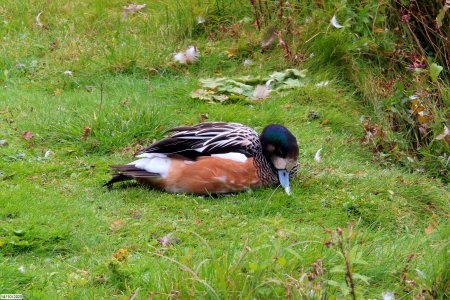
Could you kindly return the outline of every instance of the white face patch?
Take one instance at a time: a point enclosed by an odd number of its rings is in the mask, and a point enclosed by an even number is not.
[[[244,162],[248,159],[244,154],[235,152],[228,152],[230,153],[217,154],[213,154],[210,156],[214,157],[218,157],[221,158],[228,159],[239,162]]]
[[[129,163],[129,165],[133,165],[137,168],[143,170],[147,172],[159,174],[163,178],[167,177],[171,163],[170,158],[163,154],[157,153],[144,153],[138,156],[141,158],[133,162]]]
[[[271,159],[274,166],[277,170],[282,170],[286,169],[287,165],[287,163],[286,159],[282,158],[278,156],[272,156]]]

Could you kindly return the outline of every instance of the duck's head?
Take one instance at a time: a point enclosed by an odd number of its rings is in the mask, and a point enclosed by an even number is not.
[[[283,126],[274,124],[265,127],[260,137],[263,153],[277,171],[280,184],[285,190],[288,195],[290,195],[289,174],[292,169],[296,166],[299,153],[299,150],[296,138],[294,136],[288,129]]]

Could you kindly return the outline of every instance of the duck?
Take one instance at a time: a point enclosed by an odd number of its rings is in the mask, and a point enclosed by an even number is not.
[[[267,186],[281,185],[287,194],[291,195],[290,180],[296,174],[298,167],[299,146],[295,137],[284,125],[272,124],[265,126],[260,136],[254,129],[239,123],[213,122],[205,122],[190,126],[181,126],[167,130],[168,136],[149,145],[136,156],[137,159],[127,164],[111,166],[112,178],[104,186],[111,188],[114,183],[130,180],[134,180],[149,187],[172,193],[183,193],[201,195],[229,194]]]

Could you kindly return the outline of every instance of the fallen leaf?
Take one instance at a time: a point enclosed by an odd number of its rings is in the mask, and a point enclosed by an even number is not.
[[[321,125],[327,125],[329,123],[329,119],[324,119],[321,123]]]
[[[83,133],[81,139],[81,140],[86,141],[90,135],[91,131],[92,131],[91,127],[87,126],[83,129]]]
[[[425,233],[426,235],[430,235],[434,230],[434,226],[433,228],[432,224],[429,224],[425,229]]]
[[[203,223],[201,219],[196,219],[194,222],[195,225],[199,225]]]
[[[1,141],[0,139],[0,147],[3,147],[8,145],[8,144],[7,140],[2,139]]]
[[[33,135],[30,131],[26,131],[22,133],[22,137],[26,139],[27,140],[31,139],[32,137],[33,139]]]
[[[373,31],[375,33],[382,33],[386,31],[382,28],[374,28]]]
[[[225,54],[226,52],[228,58],[234,57],[236,54],[238,49],[236,48],[232,48],[225,51]]]
[[[128,249],[124,248],[120,248],[119,250],[112,254],[112,255],[115,259],[119,261],[123,261],[127,258],[129,253]]]
[[[85,90],[89,92],[93,92],[94,90],[94,86],[91,86],[87,85],[86,87],[85,85]]]

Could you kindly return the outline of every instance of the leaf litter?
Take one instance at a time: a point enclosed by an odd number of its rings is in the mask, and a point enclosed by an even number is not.
[[[304,86],[304,79],[306,76],[306,70],[291,69],[287,69],[283,71],[277,71],[265,77],[255,76],[246,76],[234,78],[223,77],[209,78],[199,80],[202,88],[193,91],[190,95],[193,99],[197,99],[207,101],[211,103],[222,103],[228,101],[237,101],[241,100],[253,102],[262,100],[266,98],[273,92],[279,93],[288,90],[300,88]]]

